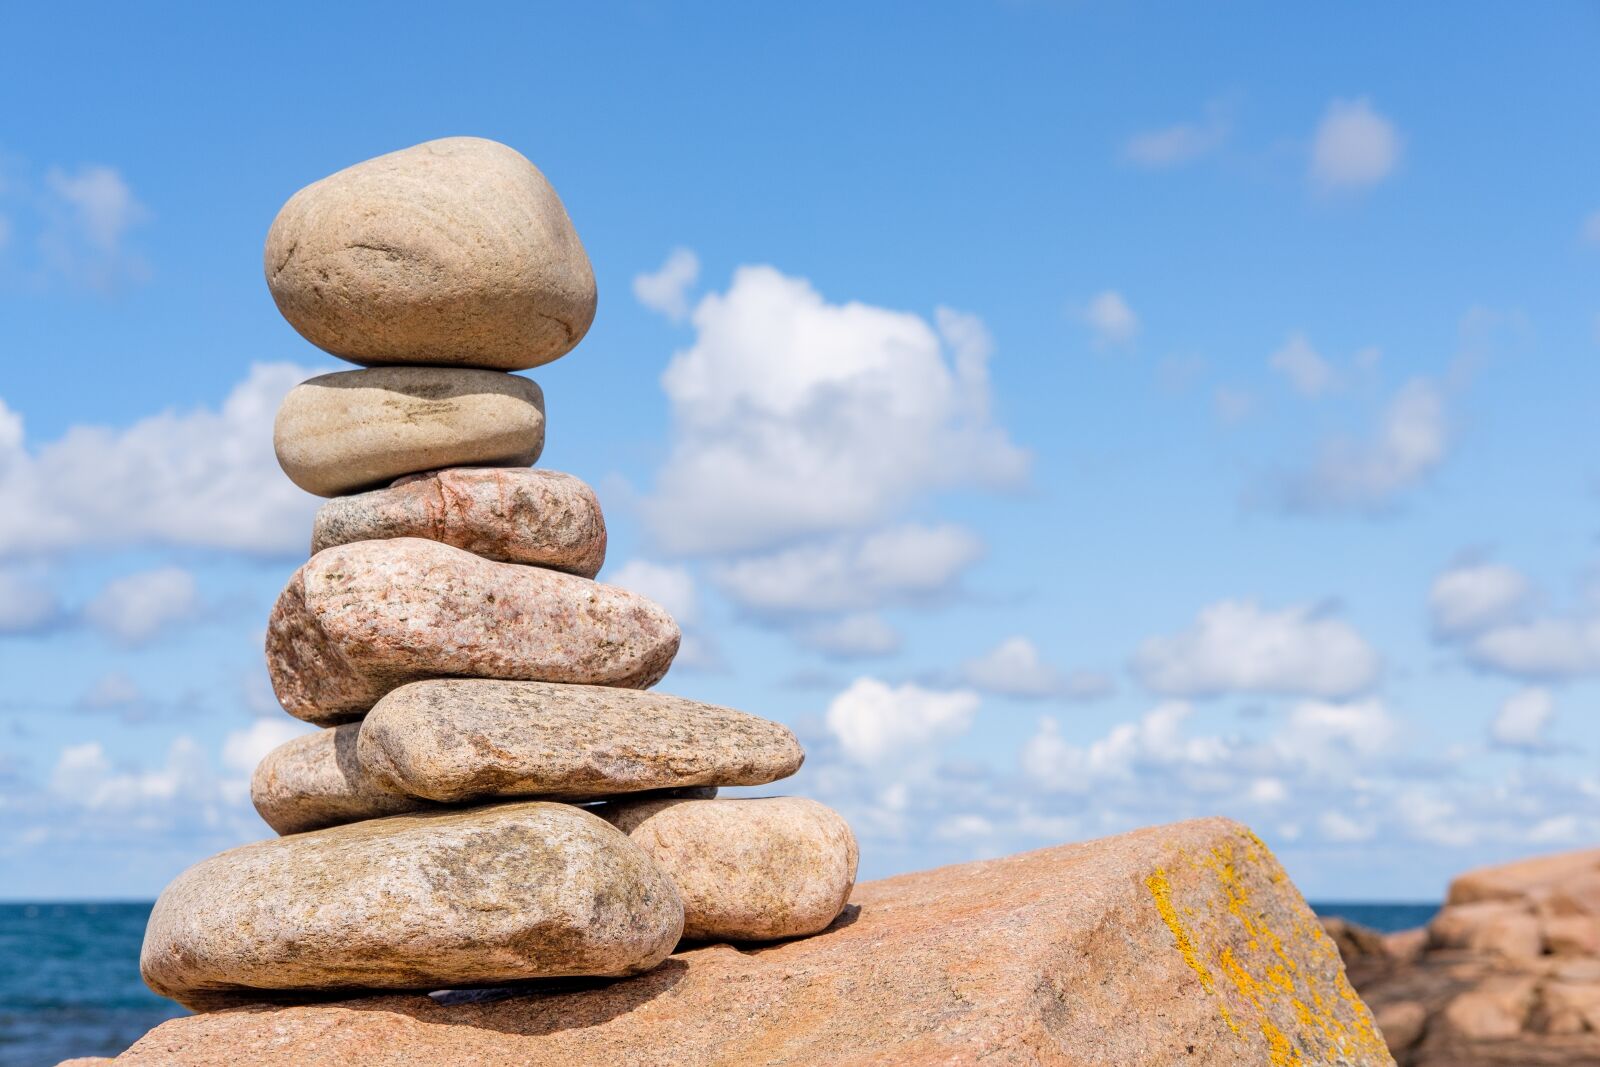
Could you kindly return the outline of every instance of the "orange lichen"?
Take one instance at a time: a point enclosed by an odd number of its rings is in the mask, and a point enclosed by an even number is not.
[[[1189,967],[1197,974],[1204,990],[1211,995],[1215,993],[1214,977],[1201,959],[1189,934],[1183,925],[1172,902],[1171,887],[1164,868],[1158,869],[1145,879],[1145,884],[1153,896],[1158,912],[1174,936],[1180,953]]]

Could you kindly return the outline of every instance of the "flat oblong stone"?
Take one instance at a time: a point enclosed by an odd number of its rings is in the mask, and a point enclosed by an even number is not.
[[[381,788],[439,802],[456,803],[491,797],[538,796],[576,800],[661,789],[765,784],[794,774],[805,758],[800,744],[786,726],[743,712],[663,694],[599,686],[474,679],[444,679],[414,682],[384,695],[361,722],[356,753],[365,774]]]
[[[156,900],[139,960],[149,988],[198,1010],[271,994],[364,989],[435,989],[560,976],[616,976],[646,972],[664,959],[679,939],[683,915],[677,892],[656,863],[623,835],[581,808],[537,801],[470,810],[393,816],[244,845],[200,862],[179,875]]]
[[[544,469],[456,468],[409,476],[386,488],[334,499],[318,509],[313,529],[312,552],[357,541],[414,536],[448,544],[492,560],[549,567],[592,579],[604,562],[607,539],[605,524],[596,495],[584,482],[570,475]]]
[[[595,314],[596,292],[592,268],[559,197],[540,171],[516,150],[484,138],[452,137],[433,141],[364,161],[303,188],[287,201],[270,227],[264,250],[266,280],[281,313],[308,341],[339,357],[361,364],[436,364],[519,370],[546,364],[571,350],[585,335]]]
[[[383,789],[361,767],[356,754],[358,724],[351,723],[294,738],[269,752],[256,767],[251,779],[251,799],[259,815],[277,834],[288,835],[359,820],[434,808],[428,801]]]
[[[815,934],[829,926],[845,907],[855,880],[859,853],[855,836],[841,815],[816,801],[799,797],[745,799],[620,801],[598,807],[595,812],[623,831],[661,866],[677,887],[685,908],[684,938],[696,940],[767,941]]]
[[[415,537],[337,545],[317,554],[295,571],[269,617],[266,645],[268,671],[278,700],[291,715],[323,726],[358,719],[386,693],[406,683],[436,677],[500,678],[647,688],[664,676],[678,650],[680,630],[666,610],[638,594],[558,571],[490,561],[456,548]]]
[[[274,446],[280,466],[295,484],[313,494],[329,497],[381,485],[403,475],[452,466],[527,466],[536,461],[543,448],[545,423],[543,393],[533,380],[495,371],[430,367],[387,367],[325,374],[300,384],[287,394],[274,421]]]

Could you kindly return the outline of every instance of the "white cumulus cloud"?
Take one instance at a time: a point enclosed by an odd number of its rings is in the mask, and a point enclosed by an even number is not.
[[[926,689],[910,683],[894,687],[871,677],[859,678],[831,701],[826,713],[826,726],[849,758],[863,764],[879,764],[966,732],[981,701],[976,693],[965,690],[943,691]]]
[[[864,658],[889,655],[900,650],[903,635],[879,614],[872,612],[857,612],[799,628],[795,634],[797,640],[804,646],[836,658]]]
[[[1600,674],[1600,617],[1552,617],[1495,626],[1475,636],[1468,647],[1470,657],[1479,665],[1515,676],[1535,679],[1554,680]]]
[[[909,524],[881,530],[864,537],[847,537],[806,544],[766,555],[741,558],[713,567],[712,579],[723,593],[746,608],[763,614],[847,612],[868,609],[889,602],[912,602],[944,592],[982,553],[982,543],[969,529],[951,524],[929,525]]]
[[[984,655],[966,662],[963,667],[964,681],[980,689],[1002,695],[1031,698],[1042,698],[1067,693],[1068,679],[1052,665],[1045,661],[1037,646],[1026,637],[1019,635],[1008,638]]]
[[[201,609],[195,577],[183,568],[169,566],[125,576],[111,581],[85,606],[84,617],[89,623],[116,640],[129,644],[139,644],[150,640],[166,627],[191,618]]]
[[[1494,563],[1471,563],[1455,567],[1440,574],[1433,582],[1428,595],[1428,607],[1434,631],[1443,636],[1457,637],[1510,621],[1528,604],[1531,588],[1526,578],[1514,568]]]
[[[1204,608],[1191,628],[1175,635],[1151,637],[1139,646],[1132,667],[1142,683],[1158,693],[1177,696],[1210,696],[1231,693],[1283,694],[1328,697],[1350,696],[1370,688],[1377,681],[1380,665],[1378,654],[1348,622],[1322,615],[1307,606],[1293,606],[1274,612],[1249,601],[1223,601]]]
[[[257,364],[216,410],[206,408],[148,416],[123,429],[89,425],[72,426],[62,437],[31,447],[23,438],[21,421],[0,406],[0,512],[0,557],[73,549],[156,545],[216,548],[268,554],[303,553],[316,499],[296,488],[279,470],[272,448],[272,424],[278,404],[289,388],[314,373],[293,364]]]
[[[654,490],[642,503],[646,519],[662,548],[677,555],[767,549],[805,537],[860,529],[881,522],[926,491],[963,486],[998,487],[1021,483],[1028,459],[990,419],[989,361],[993,344],[975,317],[940,308],[936,328],[917,315],[858,303],[830,304],[807,282],[766,266],[739,267],[728,290],[704,296],[693,311],[694,343],[675,354],[661,380],[672,411],[672,440]]]
[[[632,283],[633,293],[641,304],[675,321],[682,321],[689,313],[688,295],[698,278],[700,269],[699,259],[692,250],[680,247],[672,250],[660,268],[655,271],[636,275]]]
[[[12,569],[0,569],[0,634],[13,634],[37,632],[60,622],[65,615],[59,598],[51,587],[42,580],[31,575]]]
[[[1446,459],[1449,443],[1449,422],[1443,393],[1435,382],[1419,378],[1403,386],[1392,399],[1372,437],[1366,440],[1336,438],[1325,443],[1316,461],[1304,470],[1294,473],[1283,485],[1282,502],[1293,511],[1379,511],[1393,504],[1400,495],[1416,487]]]
[[[1351,101],[1337,100],[1331,102],[1315,133],[1311,150],[1310,173],[1313,184],[1324,191],[1360,189],[1373,186],[1387,178],[1398,165],[1402,152],[1402,138],[1393,122],[1373,109],[1369,100],[1363,98]]]
[[[1490,740],[1497,747],[1533,752],[1541,751],[1549,747],[1545,732],[1554,714],[1554,701],[1550,692],[1545,688],[1531,687],[1517,691],[1503,703],[1490,725]]]

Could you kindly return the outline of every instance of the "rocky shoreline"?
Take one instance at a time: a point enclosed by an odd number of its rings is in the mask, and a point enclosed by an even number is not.
[[[1575,1067],[1600,1063],[1600,850],[1583,850],[1467,872],[1452,882],[1445,905],[1426,928],[1385,936],[1335,919],[1323,920],[1345,959],[1351,981],[1366,1000],[1401,1067]]]

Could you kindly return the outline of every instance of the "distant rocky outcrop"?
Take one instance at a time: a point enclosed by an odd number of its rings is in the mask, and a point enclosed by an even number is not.
[[[845,913],[820,935],[767,946],[684,945],[660,967],[634,978],[451,993],[386,995],[328,1003],[247,1007],[167,1021],[116,1060],[118,1067],[226,1067],[459,1064],[493,1067],[587,1064],[806,1065],[1046,1064],[1139,1067],[1392,1063],[1370,1014],[1346,980],[1337,950],[1269,851],[1247,829],[1223,819],[1210,819],[1142,830],[1117,837],[896,877],[858,886]]]
[[[1452,882],[1445,905],[1426,928],[1385,937],[1333,918],[1323,921],[1345,959],[1350,978],[1370,1006],[1401,1067],[1529,1067],[1600,1064],[1600,848],[1539,858],[1465,873]]]

